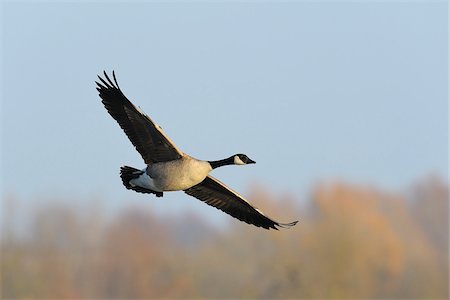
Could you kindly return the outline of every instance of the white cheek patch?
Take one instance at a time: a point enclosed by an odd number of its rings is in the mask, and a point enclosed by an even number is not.
[[[239,165],[245,165],[245,163],[238,157],[240,156],[234,156],[234,164]]]

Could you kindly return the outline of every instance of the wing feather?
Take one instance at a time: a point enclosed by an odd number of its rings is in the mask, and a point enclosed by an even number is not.
[[[185,190],[185,193],[198,199],[246,223],[267,229],[278,229],[277,227],[289,228],[295,225],[298,221],[290,222],[292,223],[279,223],[266,216],[258,209],[253,206],[239,194],[229,188],[218,180],[211,176],[207,176],[203,182]]]
[[[104,105],[108,112],[118,123],[142,157],[146,164],[168,161],[178,159],[184,155],[168,137],[164,133],[161,128],[156,124],[144,113],[132,104],[121,91],[117,82],[114,70],[113,75],[114,82],[110,79],[108,75],[104,72],[105,79],[99,76],[98,77],[101,83],[96,82],[98,91]]]

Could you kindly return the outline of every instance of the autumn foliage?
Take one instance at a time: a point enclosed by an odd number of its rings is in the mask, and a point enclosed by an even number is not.
[[[131,207],[112,217],[106,217],[100,208],[78,209],[63,202],[53,201],[32,212],[26,225],[21,225],[10,204],[19,200],[9,197],[3,199],[4,207],[1,247],[2,298],[166,298],[345,298],[437,298],[448,299],[448,185],[433,176],[418,183],[402,194],[390,193],[375,188],[339,183],[317,185],[306,199],[276,198],[263,188],[255,188],[250,196],[253,202],[275,216],[283,216],[287,219],[300,217],[299,225],[289,230],[267,231],[230,219],[230,225],[225,229],[218,229],[199,217],[188,213],[180,218],[156,215],[150,212],[151,202],[145,207]]]

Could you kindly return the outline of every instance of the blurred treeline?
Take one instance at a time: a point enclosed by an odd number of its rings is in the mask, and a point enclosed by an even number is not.
[[[317,185],[306,199],[277,199],[262,188],[255,188],[249,198],[265,211],[282,220],[300,217],[299,225],[289,230],[267,231],[230,219],[230,226],[220,230],[192,213],[176,217],[159,216],[151,213],[151,201],[144,207],[133,206],[107,219],[101,212],[101,208],[95,205],[90,209],[80,209],[61,201],[54,201],[32,212],[24,229],[5,204],[4,209],[1,249],[2,298],[129,298],[354,298],[448,298],[448,195],[448,185],[438,178],[432,177],[420,181],[401,194],[387,192],[371,187],[338,183]],[[3,199],[4,204],[14,199]]]

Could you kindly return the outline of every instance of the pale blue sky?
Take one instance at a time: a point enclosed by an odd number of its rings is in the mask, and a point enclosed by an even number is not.
[[[447,179],[447,136],[448,38],[446,1],[380,2],[237,2],[162,2],[68,3],[2,3],[1,133],[3,194],[14,194],[23,199],[44,198],[49,195],[66,195],[71,199],[91,199],[99,195],[114,207],[134,200],[168,211],[176,206],[219,217],[221,213],[181,193],[168,193],[162,200],[128,191],[122,186],[118,173],[121,164],[143,167],[143,162],[122,131],[101,105],[94,83],[97,74],[115,69],[122,91],[156,121],[182,150],[200,159],[219,159],[235,153],[245,153],[257,161],[257,165],[216,169],[214,175],[245,195],[253,184],[262,184],[275,193],[306,197],[314,183],[337,180],[373,185],[392,190],[401,190],[427,174],[435,173]]]

